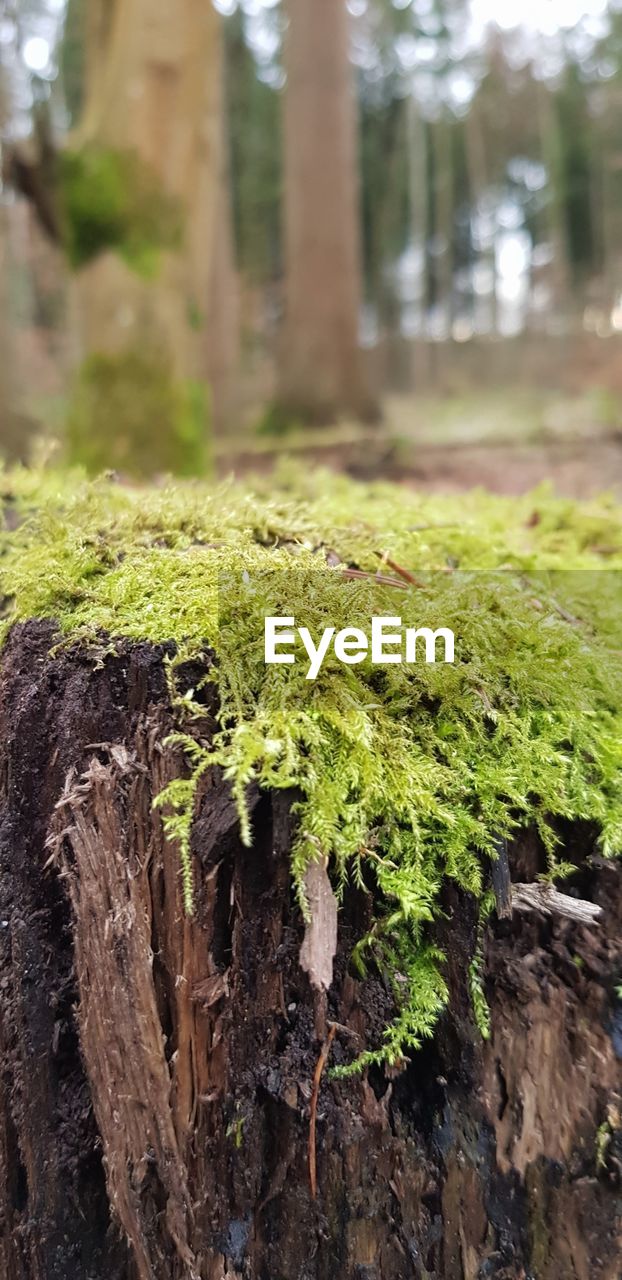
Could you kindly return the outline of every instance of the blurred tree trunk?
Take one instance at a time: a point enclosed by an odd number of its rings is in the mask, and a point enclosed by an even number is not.
[[[5,206],[0,202],[0,447],[5,451],[7,434],[10,428],[11,392],[10,378],[11,364],[9,349],[8,303],[6,294],[7,258],[7,223]],[[6,111],[6,93],[4,82],[0,80],[0,130],[4,131]]]
[[[430,352],[427,340],[427,289],[429,242],[428,231],[428,197],[426,192],[428,163],[427,154],[427,132],[415,94],[413,85],[406,101],[408,150],[409,196],[412,242],[415,249],[420,248],[421,256],[418,285],[419,294],[420,324],[419,343],[412,343],[412,359],[414,382],[416,388],[428,382],[430,370]]]
[[[7,284],[7,267],[8,255],[6,206],[0,201],[0,448],[5,455],[11,451],[12,437],[12,424],[11,417],[13,393],[12,382],[12,364],[10,352],[10,333],[8,311]],[[0,83],[0,130],[4,133],[7,110],[7,93],[3,77]]]
[[[540,133],[542,158],[549,175],[548,235],[553,251],[551,274],[552,306],[562,316],[566,316],[571,306],[571,270],[565,224],[565,195],[562,169],[560,129],[551,95],[538,83],[537,90],[538,124]]]
[[[329,421],[342,410],[367,418],[374,413],[374,405],[365,377],[357,333],[362,291],[359,214],[357,194],[357,144],[355,103],[348,47],[348,16],[345,0],[285,0],[288,23],[285,45],[286,83],[284,129],[285,192],[284,199],[286,280],[285,295],[285,329],[281,361],[279,399],[284,409],[309,421]]]
[[[16,372],[16,354],[12,328],[14,321],[10,296],[10,268],[12,252],[9,210],[5,190],[4,198],[0,194],[0,454],[3,460],[11,463],[28,461],[33,441],[33,424],[20,409],[18,391],[19,378]],[[0,143],[4,144],[6,124],[11,110],[9,77],[4,75],[0,67]],[[3,171],[1,186],[5,189],[5,176]]]
[[[13,452],[12,406],[13,398],[12,375],[12,363],[10,351],[10,336],[7,291],[7,226],[4,206],[0,205],[0,447],[4,455]]]
[[[212,424],[215,432],[223,433],[232,423],[235,412],[235,377],[238,367],[240,352],[240,292],[235,249],[231,184],[231,167],[228,153],[225,120],[225,69],[223,56],[221,60],[220,75],[221,103],[219,113],[221,123],[222,139],[216,213],[212,228],[212,244],[208,246],[210,270],[207,307],[206,346],[206,364],[211,394]]]
[[[11,296],[11,258],[15,251],[14,237],[7,207],[0,202],[0,454],[3,462],[26,464],[31,458],[37,429],[37,425],[29,411],[29,401],[36,390],[36,375],[33,389],[30,370],[27,364],[28,350],[20,351],[19,339],[14,332],[15,319]],[[11,212],[18,217],[26,218],[28,211],[22,206],[16,205]],[[26,365],[25,376],[22,376],[22,364]]]
[[[211,398],[212,424],[216,433],[226,431],[235,412],[235,375],[238,365],[240,341],[240,320],[239,283],[236,269],[230,201],[226,182],[224,178],[218,197],[218,213],[214,229],[215,250],[212,254],[206,337],[207,367]]]
[[[448,339],[451,335],[451,327],[453,319],[453,213],[452,190],[452,162],[451,143],[448,120],[442,116],[433,124],[432,139],[436,154],[436,179],[435,188],[437,245],[438,260],[439,302],[443,338]]]
[[[178,243],[166,242],[147,271],[135,271],[117,251],[101,252],[75,272],[74,321],[87,373],[105,374],[91,389],[83,381],[78,398],[78,415],[70,429],[76,450],[90,466],[115,465],[128,470],[193,469],[199,460],[206,425],[201,384],[207,372],[205,333],[215,238],[222,143],[222,112],[220,20],[210,3],[182,0],[174,6],[162,0],[88,0],[86,15],[86,80],[83,116],[74,141],[75,150],[92,148],[133,155],[179,218]],[[116,417],[124,408],[132,380],[147,385],[145,404],[152,426],[143,424],[138,403],[129,404],[126,431],[102,443],[89,420],[93,397],[101,392],[100,382],[110,385],[115,359],[121,372],[109,407]],[[152,412],[159,394],[163,402],[161,414]],[[136,367],[122,363],[129,357],[140,359]],[[150,383],[149,361],[154,371],[155,384]]]

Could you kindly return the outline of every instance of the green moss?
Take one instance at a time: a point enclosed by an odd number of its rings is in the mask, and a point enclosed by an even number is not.
[[[595,1149],[595,1157],[596,1169],[600,1174],[606,1167],[606,1160],[608,1149],[611,1143],[612,1129],[608,1119],[605,1119],[599,1126],[596,1132]]]
[[[586,819],[597,825],[602,853],[616,855],[622,846],[622,662],[620,638],[622,511],[609,500],[580,505],[540,492],[516,500],[485,495],[423,496],[389,485],[364,486],[322,474],[287,474],[249,489],[229,483],[213,489],[193,483],[150,491],[21,472],[5,477],[5,489],[28,517],[20,529],[4,536],[1,591],[9,603],[5,626],[20,617],[55,617],[63,634],[88,640],[100,632],[176,643],[179,659],[216,651],[221,730],[209,747],[194,738],[192,695],[178,709],[190,770],[162,796],[169,834],[181,848],[187,906],[193,908],[188,837],[201,778],[215,762],[225,768],[239,806],[245,840],[253,840],[244,800],[247,784],[298,789],[298,833],[292,854],[292,873],[299,892],[309,859],[328,853],[337,889],[352,879],[373,893],[375,924],[355,948],[354,963],[378,965],[395,990],[399,1011],[381,1046],[358,1061],[398,1060],[432,1030],[448,994],[431,933],[445,879],[454,879],[487,907],[488,871],[498,841],[526,823],[536,823],[548,853],[550,875],[563,874],[556,833],[558,819]],[[375,613],[400,613],[404,620],[454,626],[457,639],[456,666],[345,667],[327,660],[316,682],[305,682],[305,667],[266,667],[263,661],[264,612],[292,614],[315,633],[326,625],[351,626]],[[339,562],[375,574],[383,559],[415,572],[420,585],[401,591],[366,579],[345,582]],[[474,996],[481,997],[481,975],[475,966]]]
[[[64,221],[66,250],[71,266],[78,270],[107,249],[115,250],[140,274],[150,277],[156,274],[159,250],[178,248],[181,237],[181,211],[177,202],[163,191],[156,175],[133,150],[118,151],[90,143],[78,150],[62,152],[59,159],[60,198]]]
[[[165,359],[147,351],[131,350],[121,355],[95,354],[86,359],[78,375],[70,403],[67,424],[67,447],[71,461],[85,466],[89,473],[96,474],[108,466],[134,477],[164,473],[183,475],[200,474],[206,470],[207,412],[206,391],[199,383],[183,383],[173,377]]]
[[[290,415],[282,406],[275,402],[270,404],[263,412],[256,427],[256,432],[259,437],[266,437],[279,440],[300,430],[300,422]]]

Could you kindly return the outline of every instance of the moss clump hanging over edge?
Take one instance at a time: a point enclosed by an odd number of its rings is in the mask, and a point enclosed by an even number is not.
[[[93,354],[86,358],[78,372],[70,402],[67,423],[67,449],[71,461],[84,466],[90,474],[97,474],[106,466],[112,466],[124,474],[134,476],[165,474],[191,476],[205,473],[207,465],[207,392],[201,383],[175,378],[165,357],[156,351],[132,349],[120,354]]]
[[[601,852],[612,857],[622,848],[622,667],[620,633],[622,510],[608,499],[580,505],[541,492],[513,500],[479,493],[453,497],[421,496],[391,485],[364,486],[326,475],[282,476],[269,489],[189,484],[154,490],[128,489],[105,480],[88,485],[81,477],[20,472],[4,476],[4,494],[24,520],[15,532],[2,535],[2,592],[8,602],[4,628],[20,618],[54,617],[62,633],[87,645],[102,634],[176,643],[175,663],[216,653],[221,731],[209,744],[198,735],[202,710],[189,694],[180,707],[180,724],[191,770],[161,797],[169,835],[180,843],[187,907],[192,908],[190,832],[200,779],[214,763],[224,767],[238,801],[245,840],[253,842],[243,800],[251,779],[268,788],[297,788],[301,798],[291,869],[304,906],[303,877],[311,858],[328,855],[336,889],[351,877],[374,894],[375,927],[356,947],[355,961],[379,964],[393,984],[399,1013],[380,1047],[357,1061],[397,1061],[432,1031],[447,997],[442,960],[429,935],[445,878],[453,878],[488,909],[487,869],[501,839],[529,821],[537,824],[554,877],[569,871],[558,859],[556,820],[587,819],[598,827]],[[264,609],[282,608],[310,627],[353,625],[379,608],[410,620],[455,623],[460,640],[455,667],[347,667],[328,660],[316,682],[306,684],[304,667],[266,667],[257,640]],[[392,563],[416,575],[417,584],[380,588],[373,577],[383,563],[387,577]],[[372,576],[345,583],[344,565]]]

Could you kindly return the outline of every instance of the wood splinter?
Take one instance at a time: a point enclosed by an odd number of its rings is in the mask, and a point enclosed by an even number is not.
[[[513,910],[522,911],[536,910],[546,915],[559,915],[582,924],[594,925],[602,915],[602,908],[596,904],[561,893],[552,885],[544,883],[529,883],[527,884],[513,884],[511,890]]]
[[[317,1172],[316,1139],[317,1109],[321,1079],[329,1054],[331,1044],[337,1029],[337,1024],[331,1023],[315,1067],[312,1092],[310,1102],[310,1120],[308,1153],[310,1186],[312,1199],[317,1199]]]

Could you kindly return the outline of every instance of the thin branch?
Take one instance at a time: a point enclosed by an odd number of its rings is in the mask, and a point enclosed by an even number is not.
[[[426,584],[415,576],[410,570],[400,565],[386,554],[377,552],[381,559],[383,564],[386,564],[395,573],[408,584],[424,590]]]

